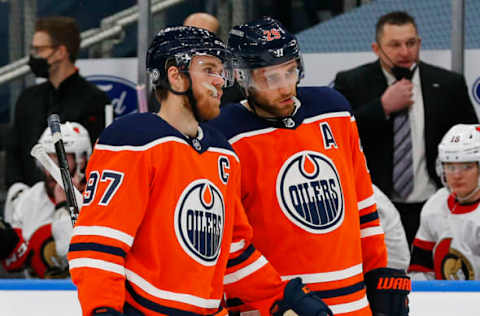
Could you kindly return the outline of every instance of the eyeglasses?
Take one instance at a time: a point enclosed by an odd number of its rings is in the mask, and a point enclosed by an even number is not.
[[[58,46],[59,45],[37,45],[39,46],[30,45],[30,52],[34,54],[34,55],[38,55],[41,51],[43,51],[48,48],[54,48]]]
[[[446,164],[448,163],[443,164],[443,168],[446,174],[447,173],[452,174],[456,172],[457,171],[461,172],[461,173],[469,171],[473,169],[477,166],[477,163],[473,162],[467,162],[469,163],[464,163]]]

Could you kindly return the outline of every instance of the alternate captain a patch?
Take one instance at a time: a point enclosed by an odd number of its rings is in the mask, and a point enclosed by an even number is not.
[[[302,151],[295,154],[288,158],[282,166],[278,175],[276,185],[277,196],[278,202],[285,216],[296,225],[305,230],[312,233],[319,234],[330,232],[340,226],[344,218],[344,199],[337,169],[331,160],[326,156],[321,153],[312,151]]]
[[[224,199],[220,190],[210,181],[206,179],[200,179],[189,184],[182,193],[177,205],[175,212],[175,229],[177,238],[187,254],[199,263],[208,266],[215,265],[219,255],[224,228],[225,210]]]

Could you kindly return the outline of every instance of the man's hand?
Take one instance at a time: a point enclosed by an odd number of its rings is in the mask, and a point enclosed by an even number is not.
[[[408,299],[408,295],[411,290],[411,282],[409,276],[406,275],[404,271],[390,268],[379,268],[368,272],[364,275],[367,291],[367,296],[373,316],[408,316],[409,312]]]
[[[381,102],[385,113],[388,116],[393,112],[401,111],[407,108],[413,104],[413,83],[407,79],[403,79],[391,85],[386,89],[381,98]]]
[[[23,238],[22,230],[18,228],[12,228],[10,224],[4,221],[0,217],[0,262],[4,268],[8,272],[12,272],[19,271],[24,268],[26,262],[27,262],[30,255],[31,251],[27,243]]]

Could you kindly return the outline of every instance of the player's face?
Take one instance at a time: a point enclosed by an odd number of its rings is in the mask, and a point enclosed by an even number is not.
[[[451,191],[460,197],[464,197],[471,193],[478,185],[479,171],[477,162],[462,162],[460,163],[444,163],[443,166],[447,183]]]
[[[53,196],[54,189],[57,183],[51,175],[47,170],[43,169],[43,170],[45,174],[45,185],[47,193],[50,197],[54,197]],[[73,178],[73,174],[74,175],[76,170],[76,166],[74,154],[70,154],[65,155],[67,156],[68,165],[69,165],[70,174]],[[56,155],[55,154],[51,154],[49,153],[50,158],[58,165],[58,160]]]
[[[257,114],[264,117],[283,117],[292,114],[294,107],[294,103],[293,96],[296,96],[296,88],[299,76],[297,61],[294,59],[279,65],[260,68],[252,70],[251,76],[252,76],[250,92],[254,98]]]
[[[209,120],[218,116],[220,112],[220,101],[223,91],[222,89],[225,83],[225,76],[223,64],[220,59],[212,56],[195,56],[192,60],[189,71],[192,81],[192,88],[194,96],[197,102],[197,106],[200,118],[204,120]]]
[[[418,36],[415,26],[410,23],[402,25],[385,24],[383,27],[383,32],[380,34],[379,43],[374,44],[374,51],[379,57],[382,64],[388,68],[393,67],[392,63],[397,66],[409,68],[418,60],[421,40]],[[379,44],[381,47],[381,51],[378,47]]]

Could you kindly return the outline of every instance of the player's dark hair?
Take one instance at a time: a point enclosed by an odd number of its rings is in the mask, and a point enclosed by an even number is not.
[[[168,94],[169,89],[160,85],[157,85],[155,89],[155,94],[159,103],[163,100],[165,100]],[[168,69],[172,66],[177,66],[177,65],[174,59],[168,59],[165,66],[165,71],[167,74],[168,76]]]
[[[39,32],[39,31],[47,33],[50,37],[52,41],[51,45],[64,45],[69,53],[69,58],[72,63],[76,60],[80,46],[80,33],[76,22],[73,18],[67,17],[63,17],[59,16],[57,17],[44,17],[40,18],[36,21],[35,28],[35,32]]]
[[[378,43],[383,33],[384,26],[387,24],[401,26],[407,24],[412,24],[417,31],[417,26],[415,22],[414,18],[404,11],[394,11],[381,16],[378,21],[377,20],[376,29],[375,38],[377,43]]]

